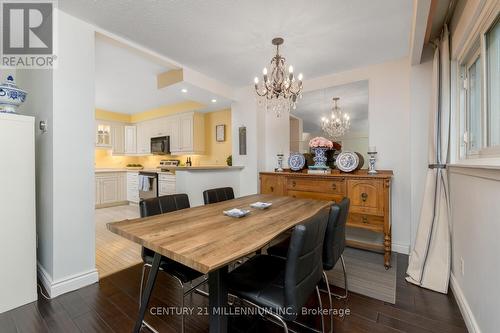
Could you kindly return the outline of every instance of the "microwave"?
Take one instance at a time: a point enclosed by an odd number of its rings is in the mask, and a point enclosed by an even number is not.
[[[164,136],[160,137],[155,137],[151,138],[151,153],[154,154],[159,155],[163,155],[170,154],[170,137],[168,136]]]

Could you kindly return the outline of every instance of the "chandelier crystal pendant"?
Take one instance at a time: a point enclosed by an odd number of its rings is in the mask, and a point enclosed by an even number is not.
[[[286,67],[285,58],[279,54],[279,48],[284,42],[283,38],[274,38],[271,43],[276,46],[276,55],[271,59],[270,76],[267,68],[263,68],[263,81],[259,85],[259,78],[255,77],[254,81],[256,94],[260,97],[259,101],[260,105],[265,104],[267,111],[271,110],[275,112],[277,117],[280,117],[283,112],[289,112],[291,108],[295,110],[297,100],[302,97],[302,81],[303,77],[301,73],[295,78],[293,71],[293,66]]]
[[[324,117],[320,120],[322,121],[321,126],[322,130],[330,136],[334,140],[336,140],[343,136],[350,128],[350,117],[347,113],[343,113],[338,106],[339,97],[334,97],[333,100],[333,108],[332,106],[330,117]]]

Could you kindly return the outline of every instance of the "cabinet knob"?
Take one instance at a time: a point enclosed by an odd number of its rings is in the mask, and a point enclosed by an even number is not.
[[[274,187],[272,186],[270,186],[270,191],[273,192],[274,191]]]
[[[366,202],[368,198],[368,194],[364,192],[361,194],[361,198],[363,202]]]
[[[362,221],[364,224],[368,223],[368,218],[365,216],[362,217]]]

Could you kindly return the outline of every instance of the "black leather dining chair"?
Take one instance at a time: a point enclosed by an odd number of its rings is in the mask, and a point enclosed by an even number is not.
[[[331,297],[332,295],[340,299],[345,299],[348,295],[348,286],[346,269],[343,254],[346,244],[345,236],[346,226],[350,203],[350,199],[346,197],[340,203],[331,205],[323,246],[323,273],[329,298],[330,306],[331,310],[333,305]],[[344,295],[338,295],[331,292],[327,274],[326,273],[334,268],[340,258],[344,275]],[[287,255],[290,239],[287,239],[267,249],[268,254],[280,257],[286,257]],[[333,311],[330,310],[331,318],[330,331],[333,331]]]
[[[210,204],[219,202],[233,199],[235,198],[233,189],[230,187],[224,187],[220,188],[210,189],[203,192],[204,203],[206,204]]]
[[[287,321],[294,321],[315,289],[322,313],[322,303],[319,291],[318,284],[322,278],[322,258],[323,242],[328,219],[328,211],[322,211],[293,229],[288,248],[288,254],[286,258],[268,255],[256,255],[229,273],[228,285],[230,294],[245,303],[264,310],[258,312],[269,316],[280,322],[286,332],[288,332]],[[322,315],[322,330],[324,333],[324,323]]]
[[[141,217],[147,217],[166,213],[183,209],[190,208],[189,197],[185,194],[173,194],[149,199],[141,200],[139,204]],[[207,281],[203,280],[194,286],[192,284],[188,289],[185,284],[203,276],[203,274],[186,266],[166,257],[162,256],[159,270],[165,272],[176,280],[179,284],[182,290],[182,295],[181,306],[184,307],[184,297],[190,294],[196,290],[204,294],[204,292],[197,289],[200,285]],[[154,252],[148,248],[142,247],[141,255],[144,263],[142,270],[140,290],[139,304],[141,304],[142,298],[142,292],[144,281],[146,267],[151,267],[153,262]],[[181,316],[181,332],[184,332],[184,315]],[[144,321],[143,324],[156,333],[156,331],[151,325]]]

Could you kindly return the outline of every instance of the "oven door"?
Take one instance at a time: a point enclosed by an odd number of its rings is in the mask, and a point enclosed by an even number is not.
[[[158,196],[158,173],[140,172],[138,182],[139,194],[139,198],[142,199],[154,198]]]

